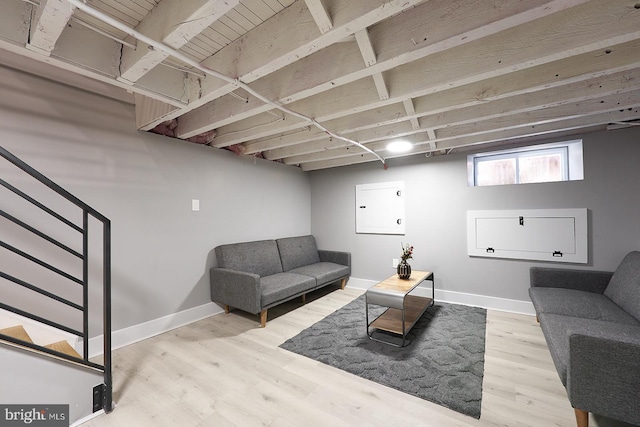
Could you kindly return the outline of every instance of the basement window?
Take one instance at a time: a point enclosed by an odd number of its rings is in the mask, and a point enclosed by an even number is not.
[[[518,184],[580,180],[584,179],[583,168],[583,161],[582,140],[575,140],[566,142],[545,144],[515,149],[469,155],[467,159],[468,179],[468,186],[484,186]]]

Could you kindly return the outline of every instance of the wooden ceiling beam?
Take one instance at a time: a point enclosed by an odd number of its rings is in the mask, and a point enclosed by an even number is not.
[[[65,0],[40,0],[39,6],[35,8],[31,22],[29,42],[26,47],[47,56],[50,55],[73,13],[75,7]]]
[[[373,51],[365,54],[365,62],[373,64],[367,67],[355,55],[363,55],[355,43],[339,43],[320,50],[277,72],[255,81],[252,88],[284,104],[292,103],[391,69],[462,44],[468,43],[509,28],[542,18],[583,2],[586,0],[536,0],[522,4],[507,0],[494,1],[490,10],[483,1],[470,4],[463,0],[431,0],[416,7],[409,13],[405,13],[369,27],[367,31],[369,42],[377,45],[377,58]],[[181,116],[180,135],[186,136],[213,128],[219,128],[264,112],[265,106],[261,103],[251,99],[247,104],[215,102],[189,112]],[[455,11],[462,8],[474,19],[461,19]],[[355,32],[357,38],[363,39],[363,28]],[[428,28],[428,38],[424,32]]]
[[[377,63],[376,56],[373,46],[369,37],[367,29],[365,28],[355,33],[355,37],[366,67],[369,67]],[[381,100],[385,100],[389,98],[389,92],[381,72],[377,72],[372,75],[378,95]]]
[[[318,152],[294,156],[283,158],[283,163],[292,165],[335,159],[342,157],[365,153],[365,151],[360,148],[346,145],[338,146],[334,146],[328,145],[325,150]],[[422,133],[410,135],[404,139],[413,144],[421,144],[429,138],[427,134],[424,130]],[[379,142],[374,145],[375,149],[385,151],[379,147],[382,145],[384,149],[388,143],[389,141]]]
[[[501,129],[491,132],[474,135],[467,135],[466,136],[444,139],[438,143],[438,149],[449,149],[498,141],[503,141],[539,135],[551,134],[559,131],[576,130],[577,134],[582,129],[600,125],[605,125],[612,122],[630,120],[639,115],[638,107],[630,109],[616,110],[566,119],[558,121],[545,123],[534,126],[525,126],[507,129]]]
[[[547,138],[552,138],[556,135],[564,135],[578,134],[588,129],[593,129],[599,126],[603,127],[608,123],[633,119],[640,113],[637,108],[632,110],[614,111],[543,124],[535,127],[523,127],[497,131],[489,133],[450,139],[439,142],[437,150],[452,149],[497,142],[511,141],[543,136]],[[367,153],[345,157],[306,163],[300,165],[303,171],[310,171],[361,163],[377,161],[377,157]],[[412,155],[432,152],[436,150],[430,147],[428,141],[424,141],[422,146],[418,145],[408,154]],[[377,153],[384,154],[381,148]],[[385,158],[394,158],[393,154]],[[374,145],[369,148],[376,148]],[[378,147],[382,147],[380,142]]]
[[[418,119],[416,116],[416,112],[413,103],[412,98],[408,98],[408,99],[403,100],[403,105],[405,109],[407,116],[409,116],[409,119],[414,130],[416,130],[420,129],[420,124]]]
[[[593,2],[547,16],[535,23],[531,22],[430,56],[398,67],[386,73],[387,84],[395,89],[390,100],[381,101],[371,95],[376,89],[365,80],[359,80],[347,86],[336,88],[288,105],[292,109],[324,123],[339,117],[402,101],[408,96],[417,97],[496,77],[581,54],[585,52],[603,51],[611,46],[640,38],[637,20],[633,14],[629,14],[626,5],[603,2]],[[219,128],[216,146],[226,146],[255,139],[251,132],[245,130],[259,124],[260,120],[247,119],[240,123]],[[294,129],[287,123],[271,126],[271,135],[279,134],[280,129],[289,131]],[[574,19],[579,23],[568,28],[565,22]],[[262,126],[257,137],[269,136]],[[537,40],[534,45],[529,40]],[[466,64],[475,64],[471,68]]]
[[[440,112],[420,117],[425,127],[437,130],[439,137],[446,135],[447,129],[453,126],[481,126],[489,120],[511,120],[514,114],[548,115],[560,117],[575,115],[576,113],[591,114],[595,111],[606,109],[618,103],[622,105],[629,103],[634,97],[640,99],[640,68],[616,73],[578,82],[495,100],[483,103],[481,108],[470,106],[444,112]],[[387,139],[386,135],[405,136],[422,131],[409,130],[407,125],[395,123],[347,134],[349,137],[364,143]]]
[[[321,33],[324,34],[333,28],[333,24],[331,19],[327,12],[327,11],[322,2],[322,0],[304,0],[307,6]]]
[[[502,115],[484,120],[441,128],[437,130],[438,139],[457,137],[491,132],[497,129],[508,129],[512,127],[533,126],[546,123],[613,111],[617,111],[629,108],[633,108],[640,104],[640,91],[608,96],[546,108],[542,108],[510,115]]]
[[[356,40],[358,46],[363,58],[366,67],[369,67],[377,63],[376,56],[375,52],[368,33],[368,30],[365,28],[361,30],[354,33]]]
[[[137,25],[136,30],[154,40],[159,41],[174,49],[179,49],[229,11],[239,4],[239,0],[163,0]],[[138,81],[143,75],[166,59],[170,55],[139,41],[136,49],[125,48],[121,60],[121,74],[119,78],[123,81],[132,83]]]
[[[598,9],[589,4],[576,7],[584,10],[585,14],[575,26],[568,27],[564,24],[569,17],[559,13],[546,18],[548,25],[532,25],[528,28],[512,29],[480,41],[473,42],[391,70],[386,73],[387,83],[394,88],[394,96],[387,101],[365,103],[366,97],[359,92],[362,88],[358,81],[352,87],[341,87],[289,105],[291,109],[310,115],[323,122],[348,114],[373,108],[389,102],[399,102],[407,96],[421,96],[494,77],[507,75],[513,72],[591,51],[598,51],[604,54],[611,46],[640,38],[639,20],[624,7],[612,8],[608,3]],[[598,24],[592,17],[592,13],[603,14],[610,18],[605,25],[601,21],[605,18],[599,18]],[[343,101],[336,106],[336,95]],[[555,34],[549,35],[551,23]],[[537,40],[533,45],[530,39]]]
[[[583,54],[511,73],[507,78],[500,76],[419,97],[413,100],[416,112],[414,117],[418,118],[468,107],[484,106],[488,102],[576,83],[575,89],[580,87],[579,82],[631,70],[640,67],[637,57],[640,50],[640,39],[630,42],[608,48],[608,55],[600,51],[588,52]],[[371,128],[393,124],[408,118],[394,104],[339,118],[325,123],[329,128],[341,130],[345,134]],[[262,151],[273,150],[295,144],[295,133],[285,137],[273,138],[259,142],[246,144],[247,152],[254,153]],[[326,134],[312,130],[305,134],[301,142],[323,139]],[[267,130],[282,124],[276,123],[269,127],[262,127],[263,132],[269,134]],[[288,132],[295,132],[295,124],[287,128]],[[244,136],[242,133],[234,136]],[[371,117],[376,118],[373,123]]]
[[[479,117],[474,122],[448,126],[438,130],[437,137],[438,149],[443,149],[441,141],[451,139],[466,137],[515,128],[528,127],[535,127],[549,123],[616,111],[636,108],[640,103],[640,90],[633,92],[606,96],[579,102],[546,108],[536,108],[530,111],[519,112],[515,111],[492,117],[485,118]],[[283,159],[285,164],[297,164],[332,159],[353,154],[355,147],[339,147],[301,156],[295,156]],[[381,138],[377,142],[365,144],[375,151],[383,150],[388,142]],[[422,142],[413,135],[409,142],[416,143],[428,143],[433,142],[424,131],[419,135]]]
[[[492,130],[501,122],[512,122],[519,126],[524,122],[538,123],[546,117],[567,117],[582,114],[590,114],[624,105],[632,104],[634,99],[640,99],[640,68],[631,71],[619,73],[561,87],[542,90],[533,94],[526,94],[515,97],[485,103],[481,109],[470,107],[432,115],[424,118],[425,125],[434,133],[427,132],[432,147],[436,140],[449,136],[450,128],[461,134]],[[407,122],[401,122],[348,134],[349,138],[355,139],[365,144],[397,137],[405,137],[417,134],[424,134],[424,131],[416,131],[409,128]],[[285,150],[267,151],[264,156],[272,160],[285,158],[285,163],[289,163],[285,157],[296,157],[292,165],[306,161],[296,158],[302,154],[310,155],[315,152],[322,152],[332,148],[340,148],[345,144],[335,143],[328,147],[315,143],[308,143],[300,146],[294,146]],[[434,131],[438,130],[438,138]]]
[[[387,124],[394,123],[405,117],[404,107],[400,104],[392,104],[387,106],[373,110],[348,116],[343,117],[327,123],[332,129],[341,129],[345,132],[353,132],[378,126],[378,123],[383,124]],[[245,153],[252,154],[269,150],[274,150],[312,141],[322,140],[326,137],[326,133],[314,128],[305,128],[301,129],[295,129],[285,135],[269,136],[263,139],[256,140],[242,144],[245,148]],[[376,118],[372,123],[372,116]]]
[[[368,0],[333,0],[332,6],[333,29],[319,36],[317,26],[304,1],[295,2],[289,7],[227,46],[211,57],[202,62],[203,66],[213,69],[226,75],[233,76],[248,84],[312,54],[358,31],[421,3],[426,0],[395,0],[381,3]],[[199,98],[191,101],[189,107],[180,113],[192,110],[218,98],[236,89],[235,85],[210,77],[203,79]],[[180,138],[186,138],[212,129],[209,119],[195,118],[181,120],[177,130]],[[209,115],[209,111],[205,109],[201,114]],[[280,43],[272,43],[276,39]]]

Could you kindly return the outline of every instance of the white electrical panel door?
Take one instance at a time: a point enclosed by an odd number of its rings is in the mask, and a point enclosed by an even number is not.
[[[404,182],[394,182],[356,185],[356,233],[385,234],[405,234],[405,209]]]
[[[587,249],[587,209],[543,209],[545,210],[481,211],[468,211],[468,254],[474,256],[584,263],[588,262]]]

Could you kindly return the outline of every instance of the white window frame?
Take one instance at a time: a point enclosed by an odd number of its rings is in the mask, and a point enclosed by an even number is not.
[[[555,154],[560,153],[563,161],[562,168],[562,172],[563,176],[561,181],[550,181],[556,182],[579,180],[584,179],[583,164],[583,157],[582,140],[574,140],[557,143],[542,144],[513,149],[473,154],[467,156],[468,182],[468,186],[478,186],[477,167],[478,163],[485,161],[504,159],[516,159],[516,184],[523,184],[519,182],[519,159],[530,156],[545,154]]]

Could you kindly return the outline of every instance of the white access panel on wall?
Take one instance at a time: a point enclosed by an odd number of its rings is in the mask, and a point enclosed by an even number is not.
[[[404,181],[356,185],[356,233],[387,234],[405,234],[405,206]]]
[[[588,263],[587,209],[541,209],[534,210],[468,211],[467,218],[468,255],[472,256],[551,261],[561,262]]]

